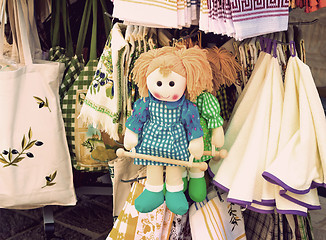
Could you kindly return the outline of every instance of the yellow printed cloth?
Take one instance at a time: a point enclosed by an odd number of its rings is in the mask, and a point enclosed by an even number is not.
[[[134,200],[141,194],[144,188],[144,186],[142,183],[134,182],[132,186],[131,190],[123,208],[119,215],[117,220],[116,220],[112,229],[107,238],[107,240],[134,240],[138,219],[139,213],[135,208],[134,204]]]
[[[175,214],[171,212],[168,208],[166,208],[164,218],[163,224],[163,228],[161,236],[161,240],[168,240],[170,236],[172,225],[175,215]]]
[[[159,240],[168,239],[170,234],[169,230],[171,230],[171,226],[173,221],[173,213],[167,208],[164,202],[160,207],[149,213],[139,213],[138,221],[136,229],[135,240]]]
[[[202,201],[202,205],[197,204],[195,213],[190,216],[190,225],[192,237],[193,240],[199,240],[201,239],[212,240],[216,239],[221,240],[235,240],[246,239],[244,224],[242,213],[239,206],[233,204],[226,201],[226,195],[224,200],[221,196],[217,196],[210,200],[206,203]]]

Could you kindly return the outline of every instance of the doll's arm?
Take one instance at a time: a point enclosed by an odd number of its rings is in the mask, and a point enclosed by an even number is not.
[[[213,145],[218,148],[222,147],[224,144],[224,131],[222,126],[221,126],[217,128],[214,128],[212,131],[212,137],[211,141],[212,145]]]
[[[189,101],[187,101],[183,108],[183,112],[182,116],[184,124],[186,130],[189,143],[188,149],[191,155],[192,154],[195,158],[195,159],[199,159],[202,157],[204,149],[203,135],[203,131],[200,122],[199,114],[197,106],[193,103]]]
[[[130,150],[135,147],[138,143],[138,135],[139,134],[135,133],[127,128],[125,132],[124,141],[124,147],[128,150]]]
[[[148,100],[147,98],[145,99],[139,99],[135,102],[132,114],[127,120],[126,125],[126,129],[124,139],[124,147],[128,150],[129,150],[135,147],[138,143],[138,134],[141,133],[144,124],[147,120],[149,115],[148,108]]]
[[[188,149],[189,149],[190,154],[194,156],[195,159],[200,159],[202,157],[204,150],[204,146],[203,137],[199,137],[201,138],[197,138],[190,141]]]

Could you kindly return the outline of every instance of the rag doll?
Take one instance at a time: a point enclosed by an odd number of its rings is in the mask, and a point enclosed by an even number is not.
[[[212,151],[212,146],[218,148],[222,147],[224,144],[224,140],[223,119],[220,115],[220,106],[216,96],[217,92],[221,85],[229,86],[235,82],[237,77],[237,73],[240,69],[240,66],[232,54],[228,51],[221,48],[214,47],[212,48],[207,48],[207,56],[212,72],[212,77],[207,84],[208,86],[207,90],[203,92],[197,97],[196,102],[200,116],[200,122],[203,129],[204,149],[205,152]],[[201,202],[205,199],[207,194],[206,187],[206,182],[204,176],[204,171],[197,168],[189,168],[189,187],[188,191],[191,199],[196,202]],[[199,160],[194,160],[198,162],[212,159],[212,155],[205,155]],[[186,170],[183,174],[183,179],[185,187],[186,188],[188,177]]]
[[[141,98],[134,103],[132,115],[127,119],[124,141],[124,147],[129,150],[135,148],[137,153],[185,161],[189,161],[189,156],[193,155],[195,159],[200,159],[204,149],[202,128],[197,107],[193,102],[200,93],[207,89],[207,84],[212,77],[209,63],[206,56],[206,51],[198,48],[178,49],[170,47],[157,48],[142,54],[137,60],[133,70],[134,80],[138,87]],[[173,212],[180,215],[186,214],[188,207],[188,202],[183,191],[183,184],[182,175],[184,167],[137,158],[134,158],[134,164],[147,165],[147,179],[144,192],[135,200],[135,207],[140,212],[150,212],[158,207],[165,201],[168,208]],[[165,167],[165,174],[166,192],[164,197],[163,188],[163,167]]]

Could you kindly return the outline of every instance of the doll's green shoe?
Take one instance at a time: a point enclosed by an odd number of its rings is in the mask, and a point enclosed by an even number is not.
[[[206,182],[204,177],[200,177],[202,178],[190,178],[189,183],[189,195],[192,200],[196,202],[201,202],[204,200],[205,200],[207,193],[206,186]]]
[[[146,213],[151,212],[160,206],[164,201],[164,196],[163,191],[157,192],[152,192],[146,189],[139,195],[139,197],[135,199],[135,206],[136,210],[142,213]]]
[[[183,191],[176,192],[172,192],[166,191],[165,200],[166,200],[166,204],[169,210],[174,213],[180,215],[181,215],[185,214],[188,210],[189,207],[188,202],[184,193],[183,192]]]

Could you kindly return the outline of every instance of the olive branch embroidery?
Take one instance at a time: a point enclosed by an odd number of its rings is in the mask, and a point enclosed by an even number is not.
[[[237,210],[232,209],[232,208],[234,204],[232,203],[231,202],[228,206],[229,210],[228,209],[228,214],[229,214],[231,218],[229,222],[233,225],[231,232],[232,231],[233,231],[236,226],[238,226],[238,223],[237,222],[242,220],[237,216],[236,212],[237,214]]]
[[[230,219],[229,223],[233,225],[231,231],[233,231],[234,230],[237,225],[238,227],[238,221],[242,221],[241,220],[237,215],[237,210],[236,210],[232,208],[234,205],[233,203],[229,203],[228,206],[228,213],[230,217]],[[214,187],[217,193],[218,199],[219,197],[220,202],[224,202],[223,197],[222,199],[222,194],[224,193],[220,193],[218,189],[216,188],[218,187]]]
[[[45,177],[46,181],[46,185],[45,185],[41,188],[44,188],[48,186],[52,186],[56,184],[56,183],[52,181],[55,179],[55,178],[57,174],[57,172],[56,170],[53,174],[49,174],[51,175]]]
[[[33,153],[29,152],[25,152],[28,150],[34,146],[34,145],[39,146],[43,145],[43,142],[31,139],[32,137],[32,132],[31,128],[29,128],[28,135],[28,141],[25,136],[24,134],[23,137],[21,144],[22,149],[21,152],[15,149],[9,148],[9,150],[3,150],[0,154],[0,162],[4,164],[6,164],[2,167],[15,166],[19,166],[16,164],[23,160],[27,155],[28,158],[32,158],[34,157]]]
[[[51,113],[51,110],[48,103],[48,100],[45,96],[45,101],[38,97],[34,96],[33,96],[36,100],[39,105],[39,108],[46,107],[48,108]]]

